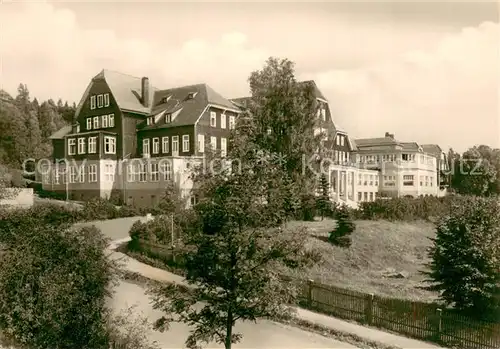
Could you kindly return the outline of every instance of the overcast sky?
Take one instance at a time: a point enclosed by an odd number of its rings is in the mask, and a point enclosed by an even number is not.
[[[261,68],[268,56],[287,57],[295,63],[298,79],[314,79],[329,100],[335,122],[355,138],[381,136],[387,131],[394,133],[398,139],[423,143],[438,143],[444,148],[451,146],[458,150],[480,143],[500,147],[500,91],[500,34],[498,2],[408,2],[273,2],[138,2],[20,2],[4,0],[0,7],[0,29],[1,87],[14,95],[19,82],[26,83],[33,97],[79,101],[90,79],[102,69],[107,68],[138,76],[149,76],[152,84],[160,88],[205,82],[228,98],[248,95],[248,77],[251,71]]]

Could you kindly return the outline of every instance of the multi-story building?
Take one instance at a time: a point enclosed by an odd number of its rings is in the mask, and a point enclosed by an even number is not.
[[[403,142],[396,140],[393,134],[386,133],[384,138],[357,139],[355,142],[357,148],[356,155],[356,160],[361,168],[369,169],[378,171],[379,191],[381,196],[396,197],[409,196],[414,197],[431,195],[435,196],[444,195],[439,186],[439,179],[438,162],[435,154],[425,151],[424,147],[415,142]]]
[[[234,127],[236,118],[240,111],[235,105],[205,84],[201,84],[161,90],[150,85],[148,77],[139,78],[104,69],[91,80],[76,110],[75,123],[72,127],[64,127],[51,136],[54,151],[51,164],[44,164],[51,171],[42,171],[43,188],[66,193],[72,200],[86,200],[92,197],[118,197],[127,203],[142,206],[152,205],[160,198],[167,182],[176,182],[187,196],[192,188],[190,175],[193,164],[201,161],[206,145],[226,153],[230,129]],[[62,161],[66,164],[58,165]]]

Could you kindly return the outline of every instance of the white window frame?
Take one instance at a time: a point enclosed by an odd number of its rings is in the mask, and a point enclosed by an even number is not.
[[[102,108],[104,104],[103,103],[103,96],[104,95],[101,94],[97,95],[97,108]]]
[[[91,154],[95,154],[97,151],[97,137],[95,136],[93,137],[89,137],[88,142],[88,153]]]
[[[216,127],[216,119],[217,119],[216,117],[217,115],[215,111],[211,111],[210,114],[210,126],[212,127]]]
[[[104,154],[116,154],[116,138],[112,136],[104,136]],[[109,148],[109,149],[106,148],[110,147]]]
[[[323,121],[326,121],[326,108],[322,108],[321,111],[321,116]]]
[[[212,150],[216,150],[217,148],[217,137],[213,136],[212,137],[211,135],[210,144],[212,148]]]
[[[168,153],[169,151],[169,138],[168,136],[164,136],[163,138],[162,136],[162,153]]]
[[[75,155],[76,153],[77,148],[76,143],[76,139],[74,138],[69,138],[67,139],[68,151],[68,155]],[[73,147],[75,148],[72,148]]]
[[[77,177],[77,171],[76,166],[70,166],[69,169],[69,183],[76,183],[78,178]]]
[[[150,163],[150,180],[153,182],[158,182],[159,180],[159,168],[158,163]]]
[[[53,172],[53,183],[55,184],[59,184],[59,169],[57,168],[55,168]]]
[[[86,139],[83,137],[79,138],[78,139],[78,154],[85,154],[86,152]]]
[[[94,118],[93,116],[93,128],[95,129],[99,129],[100,127],[100,118],[99,116],[95,116]]]
[[[229,129],[235,129],[235,117],[234,115],[230,115],[229,118]]]
[[[114,119],[114,113],[108,115],[108,126],[109,128],[113,128],[115,126]]]
[[[224,157],[227,155],[227,139],[225,137],[221,137],[221,156]]]
[[[96,182],[97,182],[97,165],[95,164],[90,164],[88,167],[88,175],[89,183]]]
[[[345,145],[345,138],[343,135],[340,139],[340,145],[343,146]]]
[[[222,113],[220,117],[220,121],[221,127],[222,129],[226,129],[226,121],[227,115],[224,113]]]
[[[139,182],[146,182],[147,180],[147,168],[146,164],[142,163],[139,164],[138,173],[138,177]]]
[[[94,95],[90,97],[90,109],[92,110],[96,109],[96,96]]]
[[[163,180],[166,181],[171,181],[172,179],[172,163],[169,161],[163,161],[162,163],[161,161],[161,166],[160,168],[163,175]]]
[[[189,146],[190,148],[189,139],[189,135],[183,135],[182,138],[182,152],[189,152]]]
[[[179,136],[172,136],[172,154],[176,153],[177,155],[179,151]]]
[[[152,137],[152,153],[155,154],[159,154],[160,148],[159,142],[159,138],[158,137],[154,137],[153,139]]]
[[[102,128],[108,128],[108,115],[102,115],[102,120],[101,125],[102,123]]]
[[[165,123],[171,123],[172,121],[172,113],[169,113],[165,114]]]
[[[336,145],[340,146],[340,135],[337,134],[336,139]]]
[[[203,134],[198,134],[198,151],[201,153],[205,152],[204,151],[205,142],[205,138]]]
[[[108,182],[114,182],[115,180],[115,169],[113,165],[111,164],[105,164],[105,181]]]
[[[144,138],[142,142],[142,153],[143,155],[148,154],[150,154],[150,142],[149,138]]]
[[[77,182],[80,183],[85,183],[85,166],[83,165],[79,166],[78,165],[77,178]]]
[[[104,96],[104,107],[109,107],[110,103],[109,93],[105,93]]]
[[[86,119],[86,128],[87,130],[91,130],[92,128],[92,117],[91,119],[90,117]]]

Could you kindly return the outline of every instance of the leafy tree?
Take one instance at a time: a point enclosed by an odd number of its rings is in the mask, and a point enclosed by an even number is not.
[[[472,197],[460,204],[454,204],[449,214],[439,221],[436,228],[437,235],[428,254],[432,260],[429,265],[430,271],[424,273],[430,276],[430,289],[439,291],[441,297],[445,302],[470,315],[476,315],[488,317],[498,317],[500,313],[500,274],[499,270],[500,252],[500,208],[496,199]]]
[[[492,189],[497,181],[498,173],[491,159],[485,158],[483,156],[478,148],[472,148],[465,152],[459,161],[455,165],[452,183],[453,188],[460,194],[483,196],[492,194]]]
[[[253,140],[259,147],[279,156],[284,170],[284,175],[289,176],[291,182],[295,183],[296,197],[302,193],[313,193],[315,180],[308,168],[303,173],[303,156],[307,159],[320,149],[322,134],[314,136],[314,131],[319,121],[316,115],[318,106],[315,95],[314,86],[297,82],[294,73],[294,63],[286,59],[269,58],[262,70],[252,72],[249,79],[251,94],[251,99],[247,105],[248,110],[253,119],[255,130]]]
[[[89,227],[78,229],[67,229],[58,224],[48,224],[26,216],[27,223],[19,225],[10,225],[11,234],[3,234],[14,240],[0,240],[0,260],[2,267],[0,271],[0,331],[11,341],[20,345],[32,348],[109,348],[109,331],[107,325],[109,313],[106,307],[106,299],[111,295],[109,287],[113,281],[116,265],[106,254],[107,241],[95,227]]]
[[[156,322],[157,329],[164,330],[171,321],[182,321],[194,327],[186,342],[187,347],[194,348],[201,343],[219,342],[228,349],[241,339],[241,335],[233,332],[236,322],[289,314],[290,309],[285,305],[297,296],[296,284],[282,281],[279,274],[288,268],[302,268],[310,265],[318,259],[315,253],[304,250],[306,235],[301,232],[282,232],[279,226],[286,218],[283,194],[281,190],[283,179],[281,167],[270,154],[245,139],[253,132],[249,125],[250,131],[235,130],[242,136],[233,138],[231,159],[238,159],[240,170],[236,171],[229,167],[216,173],[198,172],[194,176],[201,201],[193,208],[195,216],[184,236],[186,251],[183,256],[186,267],[186,280],[196,288],[188,293],[177,285],[162,286],[152,290],[155,308],[161,310],[166,314]],[[200,302],[204,302],[201,309],[193,306]]]
[[[329,241],[334,244],[343,247],[349,247],[351,244],[351,239],[350,235],[355,229],[355,225],[353,221],[348,207],[344,204],[338,208],[337,213],[337,226],[334,230],[330,232]]]
[[[327,178],[325,174],[321,174],[320,179],[319,185],[320,195],[318,199],[318,207],[321,213],[321,219],[323,220],[326,214],[329,214],[331,210],[331,203],[329,193],[329,184]]]

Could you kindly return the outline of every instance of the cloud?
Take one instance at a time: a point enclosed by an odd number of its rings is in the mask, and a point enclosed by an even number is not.
[[[44,98],[61,98],[78,101],[91,78],[104,68],[116,70],[139,76],[148,75],[155,86],[164,88],[193,83],[208,82],[220,92],[232,96],[248,94],[247,79],[250,71],[260,68],[268,55],[264,51],[246,46],[246,35],[238,32],[228,32],[218,39],[210,41],[195,38],[191,38],[178,47],[170,46],[168,42],[159,42],[118,37],[113,31],[84,29],[78,24],[72,11],[56,8],[52,5],[45,3],[30,3],[26,4],[8,4],[11,8],[0,13],[0,23],[2,23],[2,40],[0,40],[0,55],[2,59],[1,81],[4,89],[14,92],[20,82],[27,83],[32,95]],[[133,32],[133,26],[129,29]]]
[[[165,88],[187,84],[206,82],[228,98],[248,95],[248,77],[251,71],[259,69],[270,55],[287,57],[296,62],[299,78],[315,80],[330,102],[335,121],[355,137],[374,137],[391,130],[401,140],[435,143],[460,149],[478,142],[500,147],[499,102],[499,24],[489,22],[454,33],[438,27],[412,27],[404,23],[380,22],[351,22],[350,18],[336,17],[335,21],[328,17],[299,16],[285,13],[279,17],[279,28],[293,40],[269,32],[270,25],[277,20],[274,14],[265,18],[243,30],[235,24],[222,26],[216,36],[192,31],[197,37],[185,38],[184,43],[173,45],[169,39],[173,32],[171,28],[160,35],[158,30],[143,39],[135,38],[134,22],[118,33],[105,29],[87,29],[80,24],[72,11],[58,8],[46,3],[27,3],[23,4],[4,4],[0,13],[1,32],[0,49],[1,66],[0,86],[13,94],[20,82],[27,83],[32,95],[43,99],[60,98],[78,102],[91,77],[105,67],[137,76],[148,76],[156,87]],[[241,29],[227,32],[227,27]]]
[[[477,27],[463,29],[460,33],[446,36],[434,50],[422,51],[410,51],[400,55],[397,58],[359,69],[347,70],[334,70],[323,72],[309,76],[317,80],[323,91],[330,99],[330,103],[335,119],[353,135],[359,137],[368,137],[381,136],[387,131],[393,131],[400,140],[416,141],[426,143],[437,142],[446,147],[450,146],[462,150],[466,147],[481,143],[500,147],[500,97],[499,92],[500,64],[500,27],[498,23],[486,22]]]

